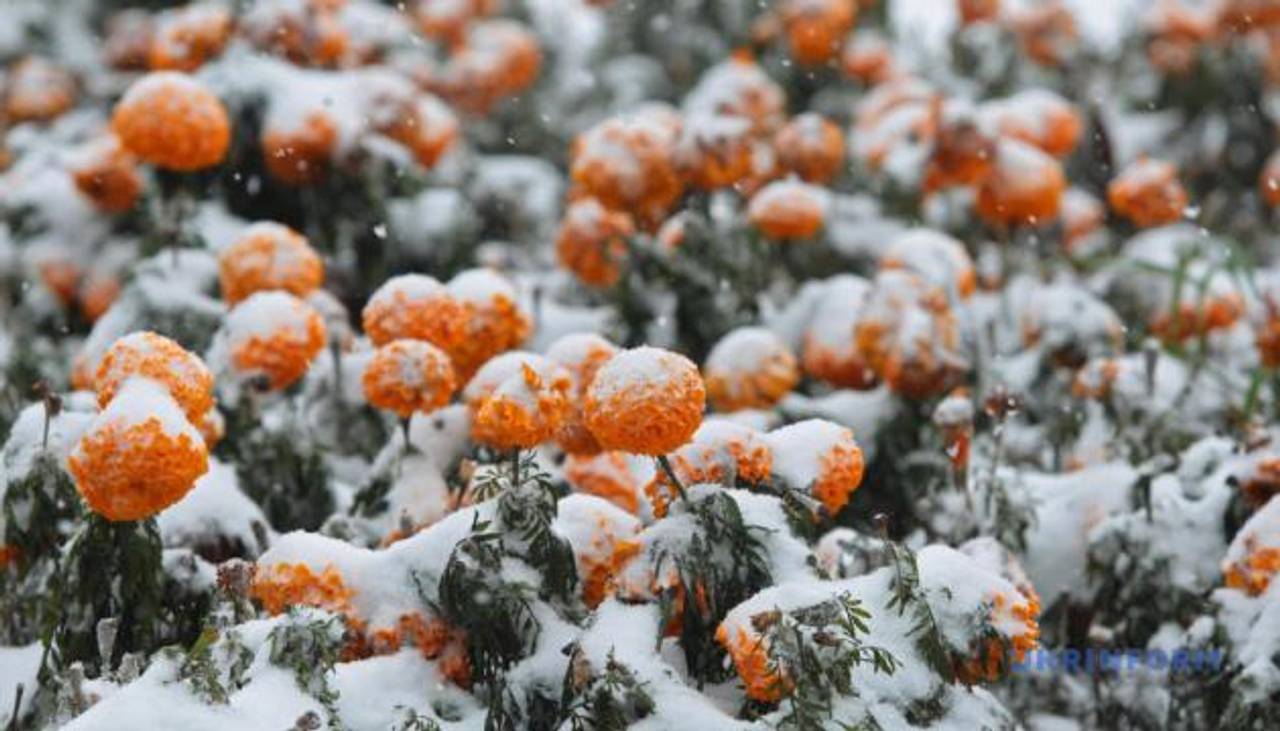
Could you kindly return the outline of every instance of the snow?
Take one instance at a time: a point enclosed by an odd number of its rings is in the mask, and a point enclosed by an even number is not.
[[[260,508],[241,491],[234,467],[211,457],[208,471],[196,481],[194,487],[179,501],[166,509],[157,516],[157,523],[164,545],[171,547],[198,545],[223,537],[238,542],[248,550],[251,558],[268,547],[259,543],[259,532],[269,541],[272,535],[270,524]]]
[[[604,364],[597,373],[590,387],[593,398],[603,401],[622,393],[633,393],[638,399],[662,389],[683,371],[697,369],[688,359],[677,353],[648,345],[620,352]]]

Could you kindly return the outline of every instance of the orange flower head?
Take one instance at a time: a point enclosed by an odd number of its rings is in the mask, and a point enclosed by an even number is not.
[[[235,305],[256,292],[268,290],[283,290],[302,298],[321,286],[324,276],[324,268],[321,259],[303,236],[287,226],[271,222],[258,222],[247,228],[237,241],[218,253],[219,277],[224,300],[231,305]]]
[[[113,112],[112,127],[126,149],[144,161],[168,170],[187,172],[203,169],[219,164],[225,156],[230,142],[230,123],[223,104],[196,79],[180,72],[163,71],[150,73],[134,83],[117,104]]]
[[[791,692],[795,682],[779,674],[769,655],[769,645],[764,638],[746,625],[735,626],[731,629],[727,620],[717,627],[715,638],[729,653],[739,677],[744,682],[747,698],[766,703],[775,703]]]
[[[710,351],[705,364],[704,375],[708,397],[714,409],[725,412],[756,408],[771,408],[794,388],[800,379],[798,364],[789,347],[773,332],[761,327],[742,327],[727,333]]]
[[[100,406],[105,408],[116,396],[131,378],[142,377],[164,386],[176,401],[191,422],[198,423],[202,416],[213,407],[213,376],[200,357],[188,351],[171,339],[150,331],[138,331],[120,338],[113,343],[98,362],[93,382]]]
[[[1280,5],[1273,0],[1225,0],[1217,6],[1217,28],[1220,33],[1247,34],[1258,29],[1271,29],[1280,25]]]
[[[1180,221],[1188,202],[1188,195],[1178,178],[1177,168],[1172,163],[1151,159],[1141,159],[1129,165],[1109,183],[1107,191],[1108,202],[1114,212],[1127,219],[1140,228],[1150,228]]]
[[[414,97],[407,97],[401,94],[398,88],[374,97],[369,117],[371,126],[381,134],[403,146],[410,151],[421,166],[428,169],[433,168],[442,156],[453,147],[458,137],[459,129],[457,119],[448,105],[432,94],[422,93]]]
[[[818,234],[825,224],[829,205],[829,194],[825,189],[795,180],[785,180],[768,183],[751,198],[747,211],[748,220],[765,237],[774,241],[788,241],[808,239]]]
[[[456,275],[445,287],[455,301],[461,304],[465,314],[464,337],[447,351],[461,380],[467,381],[480,366],[499,353],[518,347],[529,335],[532,325],[531,317],[519,306],[517,292],[509,280],[491,269],[479,268],[464,271]]]
[[[450,55],[443,66],[429,70],[420,81],[422,86],[440,95],[456,107],[476,116],[484,116],[503,99],[523,92],[536,82],[541,71],[543,59],[537,36],[526,25],[510,19],[494,19],[468,24],[463,37],[453,44]]]
[[[1280,571],[1280,498],[1272,497],[1265,505],[1253,513],[1237,533],[1229,546],[1223,562],[1223,568],[1226,586],[1257,596],[1266,591],[1275,577]]]
[[[829,183],[839,174],[844,164],[845,147],[843,135],[838,126],[818,114],[806,113],[795,117],[780,129],[773,140],[781,168],[800,177],[804,181],[820,185]]]
[[[76,94],[76,84],[72,76],[65,70],[44,58],[29,56],[10,67],[3,91],[3,114],[10,124],[49,121],[61,115],[74,105]]]
[[[346,585],[341,574],[335,566],[329,564],[319,573],[314,572],[308,564],[280,562],[256,567],[250,592],[252,597],[259,602],[268,613],[274,616],[285,612],[294,607],[305,606],[321,608],[342,615],[353,615],[351,602],[356,592]]]
[[[981,107],[979,113],[987,126],[995,130],[999,136],[1014,138],[1028,143],[1057,158],[1065,158],[1075,150],[1083,131],[1083,123],[1075,106],[1063,97],[1046,89],[1034,88],[1020,91],[1006,98],[988,102]]]
[[[845,274],[831,278],[822,283],[822,291],[807,329],[804,334],[801,362],[804,372],[809,376],[837,387],[863,390],[873,388],[877,381],[877,374],[864,357],[855,338],[855,330],[863,304],[872,288],[869,282],[855,275]]]
[[[627,562],[640,552],[641,545],[637,538],[642,528],[641,521],[632,514],[600,498],[582,494],[575,494],[562,499],[558,504],[555,525],[558,533],[567,539],[575,556],[579,575],[582,579],[584,601],[589,608],[594,608],[613,592],[615,579]]]
[[[975,265],[961,242],[950,236],[934,230],[921,228],[908,231],[896,237],[882,254],[879,265],[882,270],[900,269],[910,271],[920,276],[928,284],[946,291],[955,299],[966,299],[975,291],[977,282]]]
[[[728,116],[745,118],[750,122],[752,136],[771,136],[786,120],[786,96],[782,87],[772,80],[760,65],[748,53],[736,53],[730,58],[708,69],[685,98],[684,109],[689,116]]]
[[[638,514],[640,506],[639,497],[641,486],[633,469],[628,455],[620,452],[601,452],[591,455],[569,454],[565,461],[564,470],[565,479],[574,490],[606,499],[618,507],[632,514]]]
[[[571,203],[566,210],[556,238],[556,252],[559,263],[584,283],[597,288],[611,287],[621,277],[621,266],[627,255],[626,238],[634,233],[635,227],[631,216],[625,212],[608,210],[596,198],[584,198]]]
[[[912,398],[924,398],[947,391],[968,368],[961,355],[959,325],[943,289],[930,285],[914,272],[887,268],[876,275],[855,328],[855,339],[865,361],[893,391]]]
[[[944,118],[939,127],[922,185],[924,192],[932,192],[954,186],[967,186],[979,184],[990,176],[995,155],[995,141],[981,129],[977,120],[961,115],[954,119],[944,114]]]
[[[674,165],[674,146],[680,127],[679,115],[666,108],[652,107],[627,117],[606,119],[574,139],[570,155],[570,177],[575,187],[585,197],[596,198],[605,209],[629,212],[648,222],[661,221],[683,192],[683,185]]]
[[[548,347],[546,357],[567,369],[573,379],[571,409],[556,436],[557,444],[569,455],[591,455],[601,452],[601,447],[585,424],[583,406],[589,386],[600,367],[618,352],[618,348],[602,337],[588,333],[576,333],[561,337]]]
[[[767,483],[773,471],[773,453],[764,435],[752,428],[721,418],[711,418],[700,425],[690,442],[682,446],[670,455],[671,468],[684,485],[708,483],[735,486],[741,483],[756,485]],[[644,489],[655,517],[665,517],[678,494],[664,470],[656,470]]]
[[[841,42],[855,24],[857,16],[857,4],[855,0],[785,0],[779,10],[787,34],[791,54],[801,65],[814,66],[823,64],[834,58],[839,51]]]
[[[1032,145],[1013,139],[1006,138],[998,141],[992,174],[980,187],[976,204],[977,215],[989,224],[1002,226],[1039,225],[1053,220],[1058,216],[1066,181],[1061,164],[1056,159]]]
[[[519,372],[500,381],[480,403],[472,425],[472,436],[476,441],[501,449],[529,449],[551,439],[562,425],[570,409],[569,403],[572,378],[566,369],[544,358],[536,356],[521,361]]]
[[[1215,21],[1212,8],[1195,8],[1175,2],[1161,2],[1152,5],[1143,21],[1147,35],[1147,56],[1152,65],[1162,73],[1174,76],[1185,76],[1193,70],[1201,46],[1212,40],[1215,32]]]
[[[230,39],[232,32],[232,18],[227,9],[215,4],[198,2],[162,13],[158,17],[152,37],[148,56],[150,69],[157,70],[194,71],[221,53]]]
[[[1259,188],[1263,199],[1267,205],[1273,208],[1280,207],[1280,149],[1270,155],[1260,175]]]
[[[396,339],[408,339],[425,340],[447,351],[455,346],[465,337],[467,320],[465,308],[453,298],[442,284],[432,277],[420,274],[405,274],[388,279],[370,298],[362,313],[364,331],[375,345],[381,345]]]
[[[957,0],[957,9],[962,25],[970,25],[978,23],[995,21],[999,17],[1000,0]]]
[[[334,156],[338,140],[336,123],[328,113],[322,110],[313,110],[306,115],[300,126],[290,127],[268,118],[263,132],[261,144],[264,163],[269,174],[276,179],[288,185],[301,186],[313,184],[323,179]]]
[[[1018,39],[1023,53],[1036,63],[1048,67],[1059,67],[1075,50],[1080,39],[1074,15],[1060,0],[1051,0],[1045,3],[1020,9],[1010,14],[1009,26]]]
[[[689,441],[701,422],[706,400],[705,387],[695,365],[681,354],[652,347],[641,347],[618,353],[600,368],[588,388],[584,410],[586,425],[603,448],[653,456],[665,455]]]
[[[94,207],[105,213],[121,213],[132,208],[141,194],[142,180],[133,156],[126,151],[114,135],[106,135],[85,146],[71,165],[70,173],[77,189],[93,203]]]
[[[233,307],[227,316],[224,328],[231,367],[242,377],[264,376],[272,390],[282,390],[300,379],[326,344],[326,330],[322,316],[309,304],[286,292],[278,291],[257,292]]]
[[[375,407],[393,412],[403,419],[408,419],[415,412],[428,413],[446,405],[457,387],[457,379],[447,354],[429,343],[416,340],[396,340],[379,347],[367,365],[362,378],[363,391],[368,402]]]
[[[68,467],[82,496],[93,511],[112,521],[134,521],[149,518],[181,499],[208,468],[207,449],[198,431],[188,422],[182,410],[163,385],[141,376],[127,380],[103,411],[96,416],[68,459]]]
[[[875,30],[862,30],[850,36],[844,44],[841,56],[841,67],[845,75],[865,85],[874,86],[890,79],[899,74],[894,57],[893,46],[883,34]]]
[[[744,117],[718,114],[714,115],[691,115],[686,118],[674,151],[674,158],[678,170],[690,186],[706,190],[712,190],[734,186],[739,187],[747,185],[760,171],[757,167],[757,148],[759,141],[755,135],[750,120]]]
[[[864,459],[862,451],[849,430],[837,424],[822,419],[810,419],[785,426],[768,433],[764,438],[773,454],[773,472],[794,488],[806,491],[823,505],[831,516],[838,514],[861,483],[864,471]]]
[[[78,293],[81,314],[89,322],[96,322],[117,300],[122,289],[119,277],[116,272],[95,269],[88,272],[81,280]]]

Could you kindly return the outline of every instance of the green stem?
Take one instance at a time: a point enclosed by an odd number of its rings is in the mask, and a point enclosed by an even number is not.
[[[660,467],[676,489],[681,499],[686,505],[690,504],[689,498],[683,485],[676,474],[666,455],[660,455],[656,458]]]

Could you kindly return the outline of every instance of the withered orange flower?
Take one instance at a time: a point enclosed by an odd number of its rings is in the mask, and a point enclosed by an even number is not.
[[[182,72],[152,72],[134,83],[115,107],[111,127],[126,149],[148,163],[170,170],[187,172],[215,166],[223,160],[230,143],[230,123],[225,109],[220,101],[198,81]]]
[[[68,459],[68,467],[79,491],[91,509],[111,521],[135,521],[151,517],[181,499],[208,468],[207,448],[199,433],[187,420],[178,404],[160,384],[143,377],[136,377],[127,381],[107,406],[93,421]]]
[[[139,331],[120,338],[113,343],[98,362],[93,382],[100,406],[105,407],[113,400],[126,382],[135,377],[144,377],[164,386],[179,405],[190,421],[197,424],[202,416],[213,407],[213,376],[200,357],[188,351],[176,342],[155,332]]]
[[[466,310],[435,278],[420,274],[404,274],[389,279],[373,293],[363,311],[362,318],[365,333],[375,345],[382,345],[395,339],[408,339],[425,340],[447,351],[458,344],[466,332]]]
[[[556,238],[556,251],[558,262],[584,283],[595,287],[606,288],[616,283],[621,275],[621,265],[627,254],[626,238],[632,235],[635,229],[631,216],[624,212],[608,210],[595,198],[586,198],[571,203],[566,210]]]
[[[273,222],[259,222],[248,227],[235,242],[221,251],[218,257],[220,283],[224,301],[233,306],[258,291],[271,290],[283,290],[302,298],[321,286],[324,276],[324,268],[321,259],[303,236],[289,227]]]
[[[701,422],[706,400],[705,386],[694,364],[680,354],[652,347],[641,347],[618,353],[600,368],[588,389],[585,405],[585,424],[603,448],[653,456],[665,455],[688,441]]]
[[[1188,194],[1178,178],[1177,168],[1171,163],[1147,158],[1136,161],[1125,168],[1109,183],[1107,191],[1108,203],[1116,214],[1124,217],[1140,228],[1156,227],[1181,220],[1189,200]]]
[[[265,377],[270,388],[275,391],[288,387],[303,376],[326,343],[326,330],[323,319],[314,307],[286,292],[274,290],[257,292],[233,307],[227,316],[225,326],[226,343],[232,368],[242,377]]]
[[[457,379],[447,354],[438,348],[424,341],[412,340],[396,340],[379,347],[367,365],[362,377],[362,384],[365,397],[372,406],[394,412],[402,419],[408,419],[414,412],[428,413],[446,405],[457,387]]]

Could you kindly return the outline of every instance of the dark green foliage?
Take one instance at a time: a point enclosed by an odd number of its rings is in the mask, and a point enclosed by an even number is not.
[[[887,609],[897,611],[900,617],[910,610],[915,621],[912,632],[916,637],[917,647],[933,669],[948,682],[953,681],[954,673],[938,625],[921,587],[918,567],[914,554],[899,544],[889,541],[888,545],[895,574],[892,585],[893,596],[886,605]]]
[[[275,664],[292,670],[299,688],[319,702],[325,711],[330,729],[343,729],[337,713],[338,692],[330,686],[329,677],[340,657],[345,641],[346,625],[340,616],[328,615],[318,618],[309,618],[292,610],[286,621],[272,630],[269,637],[271,661]]]
[[[655,708],[653,699],[645,689],[646,684],[638,679],[632,670],[610,653],[602,672],[595,673],[576,646],[571,654],[565,680],[561,703],[567,717],[565,721],[570,731],[625,731],[633,724],[652,714]]]

